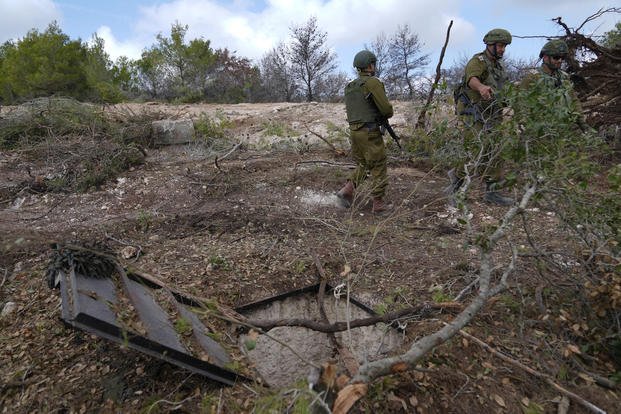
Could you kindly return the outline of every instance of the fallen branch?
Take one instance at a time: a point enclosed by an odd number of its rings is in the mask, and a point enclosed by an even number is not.
[[[333,346],[337,349],[343,360],[344,365],[351,377],[357,374],[359,367],[357,362],[350,349],[343,345],[336,337],[332,331],[328,336]],[[324,307],[324,297],[327,281],[327,277],[319,259],[316,253],[312,252],[313,259],[316,267],[320,275],[320,284],[317,301],[321,317],[324,323],[330,323]]]
[[[605,411],[579,396],[557,384],[547,375],[531,368],[514,359],[509,357],[493,348],[488,344],[460,329],[459,334],[463,337],[476,343],[504,361],[509,363],[521,369],[538,378],[542,379],[564,395],[572,399],[584,407],[597,414],[606,414],[606,411]]]
[[[507,286],[507,278],[513,267],[517,256],[514,248],[511,264],[503,275],[500,283],[492,286],[492,254],[494,249],[506,233],[516,215],[522,212],[537,190],[536,184],[526,188],[519,204],[512,206],[505,214],[500,224],[496,228],[492,234],[488,236],[484,242],[480,244],[481,252],[479,279],[479,291],[477,295],[450,323],[433,333],[425,336],[413,343],[405,353],[370,362],[361,366],[359,374],[352,379],[351,383],[367,383],[379,377],[392,374],[411,370],[415,368],[418,361],[428,353],[454,336],[473,319],[488,302],[492,292],[498,293]]]
[[[8,268],[5,268],[4,271],[4,273],[2,281],[0,284],[0,289],[4,285],[7,279],[8,272]]]
[[[242,144],[242,142],[240,141],[228,152],[218,159],[218,156],[215,157],[214,162],[216,168],[221,171],[221,169],[218,164],[218,162],[219,160],[223,160],[238,149]]]
[[[434,310],[460,310],[464,307],[461,304],[452,302],[446,302],[444,303],[428,303],[383,315],[376,316],[354,320],[349,322],[349,326],[351,328],[374,325],[380,323],[391,323],[399,319],[405,318],[423,312]],[[347,331],[348,327],[348,322],[325,323],[299,318],[271,320],[264,321],[248,320],[248,323],[260,328],[266,330],[281,326],[291,326],[304,327],[315,331],[327,333]]]
[[[324,137],[316,132],[310,129],[311,128],[307,125],[309,124],[304,123],[305,128],[312,134],[320,139],[328,145],[334,151],[336,155],[341,156],[343,156],[347,153],[343,150],[337,148]]]
[[[351,169],[357,168],[356,167],[356,165],[352,163],[337,163],[325,160],[304,160],[306,161],[302,161],[296,162],[295,167],[302,164],[323,164],[340,167],[345,167]]]

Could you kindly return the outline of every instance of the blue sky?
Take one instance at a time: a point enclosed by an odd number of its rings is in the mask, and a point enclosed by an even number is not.
[[[113,59],[123,55],[135,60],[143,49],[153,44],[158,33],[169,34],[171,25],[176,21],[189,26],[188,37],[209,39],[214,48],[227,48],[256,61],[279,42],[287,40],[292,24],[303,25],[312,15],[316,16],[320,29],[328,33],[328,44],[337,53],[341,69],[349,74],[353,55],[383,32],[390,36],[399,25],[408,24],[423,44],[423,51],[432,55],[428,71],[434,72],[450,19],[454,21],[451,37],[444,63],[445,68],[464,56],[469,56],[483,49],[482,37],[491,28],[502,27],[519,36],[558,35],[561,28],[550,20],[559,16],[571,27],[577,27],[587,17],[601,8],[608,8],[614,5],[598,0],[559,0],[555,1],[521,0],[494,1],[490,0],[320,0],[268,0],[264,1],[242,0],[227,1],[201,0],[0,0],[0,42],[23,37],[31,29],[44,30],[50,22],[56,20],[63,31],[73,39],[89,40],[95,32],[105,40],[107,51]],[[545,39],[516,39],[506,52],[510,58],[535,59]],[[583,28],[583,34],[603,34],[621,20],[621,14],[608,14]]]

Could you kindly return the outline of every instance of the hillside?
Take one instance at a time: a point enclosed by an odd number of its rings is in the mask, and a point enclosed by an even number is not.
[[[332,287],[349,280],[354,297],[379,312],[389,312],[417,304],[450,302],[475,280],[480,256],[456,220],[456,211],[447,208],[442,190],[447,183],[445,173],[400,152],[390,144],[388,200],[395,206],[392,215],[374,216],[365,197],[349,211],[337,206],[335,193],[344,182],[352,166],[344,133],[346,126],[343,104],[312,103],[284,104],[220,105],[139,105],[105,108],[110,114],[159,113],[159,117],[226,120],[226,136],[221,140],[145,149],[145,161],[88,192],[56,191],[37,187],[37,181],[71,168],[72,153],[95,150],[99,137],[79,136],[71,147],[49,140],[34,151],[0,151],[0,226],[2,253],[0,260],[0,310],[11,301],[15,308],[0,320],[0,413],[69,412],[203,412],[207,413],[286,412],[300,384],[274,390],[253,382],[226,387],[168,363],[64,326],[60,319],[60,292],[49,289],[44,278],[53,242],[102,243],[119,256],[124,265],[146,272],[176,289],[232,308],[318,282],[317,256]],[[615,374],[613,358],[602,353],[594,357],[578,349],[566,331],[574,325],[579,335],[583,321],[571,319],[570,311],[578,302],[575,286],[581,265],[570,258],[575,252],[554,214],[534,206],[524,213],[538,224],[528,232],[516,224],[510,236],[512,243],[526,250],[531,242],[567,254],[562,271],[542,265],[535,255],[521,255],[510,281],[511,289],[493,298],[468,329],[468,333],[610,413],[621,411],[619,392],[603,387],[595,380]],[[563,401],[560,391],[544,379],[503,360],[471,339],[456,337],[427,355],[417,371],[399,373],[374,382],[351,412],[492,413],[556,413]],[[440,327],[454,316],[453,312],[428,309],[408,319],[403,335],[405,344]],[[470,197],[474,229],[498,222],[505,210],[482,203],[478,184]],[[397,103],[393,127],[405,132],[413,110],[408,103]],[[499,266],[506,265],[512,254],[506,242],[494,257]],[[214,324],[223,336],[235,336],[235,326]],[[569,413],[589,412],[572,399]]]

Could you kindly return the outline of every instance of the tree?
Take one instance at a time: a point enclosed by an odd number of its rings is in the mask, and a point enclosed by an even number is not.
[[[221,102],[232,102],[236,103],[244,101],[248,101],[253,92],[259,84],[259,78],[258,69],[252,66],[248,59],[238,57],[232,52],[225,48],[216,50],[215,55],[216,57],[204,97],[212,101]]]
[[[342,100],[343,92],[345,87],[348,82],[348,76],[343,71],[338,73],[332,73],[327,75],[318,82],[315,89],[315,96],[321,101],[336,102]]]
[[[83,64],[85,77],[90,91],[88,97],[89,101],[115,103],[120,102],[123,98],[122,92],[114,81],[114,73],[112,70],[112,63],[104,48],[104,39],[95,35],[92,40],[92,44],[87,49],[87,54],[85,62]]]
[[[265,98],[271,101],[281,101],[288,102],[292,101],[297,89],[296,81],[294,75],[294,69],[288,59],[288,50],[286,45],[281,42],[274,48],[265,54],[260,61],[261,79]]]
[[[298,26],[292,26],[291,31],[292,39],[288,47],[289,57],[294,69],[294,75],[298,82],[302,83],[305,93],[307,102],[315,100],[315,87],[320,82],[336,68],[336,56],[326,45],[327,33],[320,31],[317,25],[316,17],[312,16],[304,25]]]
[[[421,74],[421,70],[429,61],[429,54],[421,54],[422,45],[419,40],[417,35],[412,33],[408,24],[402,26],[398,26],[396,33],[390,39],[388,48],[389,62],[387,70],[389,84],[395,92],[399,92],[410,99],[414,99],[416,77]]]
[[[378,78],[381,78],[385,71],[385,67],[389,66],[389,40],[385,33],[381,32],[373,41],[370,45],[365,45],[365,49],[369,50],[374,53],[377,59],[376,68],[375,73]]]
[[[138,90],[137,83],[137,69],[135,63],[125,56],[120,56],[112,66],[110,70],[111,71],[113,83],[120,89],[125,96],[128,96],[136,94]]]
[[[178,23],[172,24],[170,38],[160,34],[156,35],[157,43],[142,53],[141,59],[136,62],[138,84],[153,98],[180,99],[186,101],[195,101],[206,95],[206,90],[217,57],[210,46],[210,40],[194,39],[187,43],[185,38],[189,26]]]
[[[602,45],[609,48],[617,48],[621,47],[621,22],[617,22],[614,29],[604,33],[604,36],[602,41]]]
[[[72,40],[62,32],[57,23],[53,21],[42,34],[34,28],[23,38],[14,43],[6,43],[3,47],[3,55],[0,82],[2,86],[2,99],[4,103],[12,103],[18,100],[30,99],[57,93],[83,100],[89,96],[89,87],[84,69],[84,63],[87,59],[89,51],[80,40]]]
[[[166,75],[164,63],[164,57],[156,47],[151,48],[143,51],[141,55],[141,59],[137,60],[134,64],[136,71],[136,81],[139,89],[147,93],[148,96],[153,99],[163,97],[163,91],[166,80]]]

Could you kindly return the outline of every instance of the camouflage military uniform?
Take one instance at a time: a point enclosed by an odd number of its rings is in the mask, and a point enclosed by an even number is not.
[[[489,132],[501,119],[501,107],[497,99],[484,101],[479,93],[467,86],[471,78],[476,77],[484,84],[492,87],[494,91],[500,91],[507,80],[505,68],[499,60],[493,61],[483,51],[473,56],[469,61],[466,67],[461,91],[468,99],[458,99],[456,108],[459,116],[459,122],[463,132],[464,147],[467,153],[473,154],[481,149],[479,145],[481,141],[478,139],[480,134]],[[501,169],[498,162],[494,162],[488,165],[484,175],[487,180],[500,181]],[[455,168],[458,176],[464,176],[464,163],[459,163]]]
[[[368,74],[361,72],[358,78],[350,82],[345,89],[345,99],[347,114],[347,119],[349,123],[352,155],[357,166],[350,178],[356,188],[365,180],[368,171],[372,179],[372,187],[371,192],[373,197],[384,197],[387,186],[387,158],[383,138],[378,123],[379,119],[386,119],[393,116],[393,107],[387,99],[383,83],[377,78]]]
[[[562,97],[558,104],[567,109],[571,113],[575,114],[576,123],[583,131],[588,127],[585,121],[580,102],[576,94],[569,76],[567,73],[560,69],[561,65],[561,61],[556,59],[566,58],[568,51],[566,43],[562,40],[558,39],[547,42],[543,47],[539,55],[543,60],[542,64],[540,67],[529,72],[520,83],[520,87],[526,89],[542,86],[544,90],[562,90]],[[556,64],[550,58],[555,55]]]

